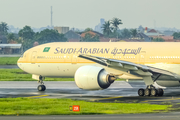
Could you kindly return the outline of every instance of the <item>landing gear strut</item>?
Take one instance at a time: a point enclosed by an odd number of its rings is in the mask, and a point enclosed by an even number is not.
[[[39,76],[39,78],[38,83],[42,84],[37,87],[38,91],[45,91],[46,90],[46,86],[45,86],[43,81],[45,78],[41,76]]]
[[[141,96],[163,96],[164,92],[162,88],[158,88],[157,90],[154,86],[149,86],[145,89],[142,89],[142,88],[138,90],[138,95]]]

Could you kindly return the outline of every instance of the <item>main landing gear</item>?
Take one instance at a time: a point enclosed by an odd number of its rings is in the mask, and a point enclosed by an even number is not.
[[[40,75],[38,82],[38,83],[42,84],[37,87],[38,91],[45,91],[46,90],[46,86],[45,86],[43,81],[45,78],[41,76]]]
[[[158,88],[157,90],[154,86],[149,86],[145,89],[139,89],[138,91],[138,95],[141,96],[163,96],[164,92],[162,88]]]

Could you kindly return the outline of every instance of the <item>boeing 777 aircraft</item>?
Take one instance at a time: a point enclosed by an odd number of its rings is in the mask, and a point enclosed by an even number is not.
[[[171,43],[161,42],[157,43],[149,42],[108,42],[104,43],[100,42],[80,42],[74,43],[64,42],[57,42],[55,43],[49,43],[37,46],[26,51],[17,63],[20,68],[26,72],[32,74],[32,78],[38,80],[41,85],[37,86],[39,91],[44,91],[46,88],[43,81],[46,77],[74,77],[76,85],[81,89],[92,90],[96,90],[105,89],[109,87],[115,80],[119,78],[126,79],[144,80],[147,88],[141,88],[137,91],[139,96],[163,96],[164,93],[163,88],[170,87],[175,87],[180,86],[180,43]]]

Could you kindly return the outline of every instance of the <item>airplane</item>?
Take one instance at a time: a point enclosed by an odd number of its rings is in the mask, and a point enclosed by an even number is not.
[[[54,42],[40,45],[32,48],[24,52],[24,53],[19,59],[17,63],[20,69],[28,73],[32,74],[32,78],[37,80],[41,84],[36,88],[40,91],[45,91],[46,87],[43,82],[46,77],[69,77],[74,77],[75,82],[77,86],[81,89],[90,90],[98,90],[107,89],[114,81],[118,79],[137,80],[143,80],[147,87],[145,88],[141,88],[137,91],[139,96],[163,96],[165,88],[170,87],[175,87],[180,86],[180,43],[172,42],[174,43],[164,42],[70,42]]]

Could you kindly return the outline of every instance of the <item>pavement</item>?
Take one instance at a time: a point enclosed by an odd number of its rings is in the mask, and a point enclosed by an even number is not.
[[[3,120],[156,120],[179,120],[180,116],[180,112],[176,112],[172,113],[158,113],[152,114],[131,114],[115,115],[57,115],[45,116],[47,115],[41,116],[0,116],[0,119]]]
[[[18,54],[0,54],[0,57],[20,57],[22,55]]]
[[[0,69],[18,69],[20,68],[16,65],[0,65]]]
[[[128,83],[124,81],[115,81],[108,89],[102,90],[90,91],[79,89],[76,85],[74,81],[46,81],[44,82],[46,86],[46,91],[41,92],[37,90],[38,83],[35,81],[1,81],[0,84],[0,97],[3,98],[12,97],[14,98],[19,97],[40,98],[68,98],[76,100],[82,100],[98,102],[117,102],[138,103],[144,103],[161,104],[170,103],[168,102],[175,103],[180,103],[180,88],[169,88],[164,90],[164,96],[160,97],[139,97],[137,93],[138,89],[140,88],[144,88],[146,87],[143,81],[133,81]]]

